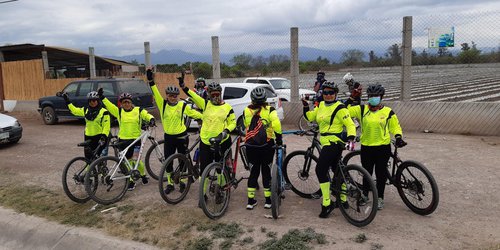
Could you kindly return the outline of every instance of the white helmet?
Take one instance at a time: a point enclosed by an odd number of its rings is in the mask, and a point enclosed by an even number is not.
[[[348,84],[348,82],[352,82],[353,81],[353,77],[351,73],[349,72],[345,74],[343,78],[344,83]]]

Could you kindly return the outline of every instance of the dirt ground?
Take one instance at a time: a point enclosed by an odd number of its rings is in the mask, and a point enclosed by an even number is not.
[[[385,208],[379,212],[371,224],[363,228],[354,227],[345,220],[339,210],[335,210],[328,220],[318,218],[321,200],[305,200],[288,191],[282,210],[284,217],[278,220],[267,219],[265,215],[271,212],[263,208],[263,193],[259,192],[257,196],[259,204],[253,211],[246,211],[246,184],[245,180],[232,194],[229,209],[220,222],[234,222],[257,229],[264,227],[281,235],[293,228],[303,229],[311,226],[318,232],[325,234],[329,244],[321,248],[362,249],[379,248],[392,249],[500,249],[500,193],[497,188],[500,184],[500,137],[471,136],[422,133],[406,133],[405,138],[409,145],[400,151],[401,158],[415,160],[424,164],[432,173],[438,184],[440,195],[440,202],[436,211],[427,217],[415,214],[406,207],[392,185],[386,188]],[[84,152],[75,145],[83,140],[83,126],[82,122],[66,121],[53,126],[44,125],[40,118],[31,114],[12,114],[18,117],[24,129],[21,141],[17,145],[0,146],[0,170],[17,173],[11,177],[23,183],[38,185],[62,194],[61,173],[64,165],[72,158]],[[126,194],[120,204],[132,204],[136,207],[152,208],[160,206],[170,206],[163,202],[158,193],[157,183],[153,180],[149,186],[140,185],[137,189]],[[196,181],[185,200],[175,207],[198,214],[202,213],[197,204],[198,185]],[[287,134],[284,138],[288,153],[308,146],[309,142],[306,138]],[[355,243],[352,238],[364,232],[368,240],[364,243]],[[255,242],[264,241],[263,236],[256,235]],[[249,175],[241,166],[239,170],[240,175]],[[161,126],[156,133],[157,139],[162,137]]]

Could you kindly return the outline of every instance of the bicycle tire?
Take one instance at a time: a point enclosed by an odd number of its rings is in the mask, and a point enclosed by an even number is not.
[[[437,184],[434,178],[428,169],[421,163],[414,161],[405,161],[400,164],[396,174],[396,187],[401,198],[407,207],[417,214],[422,215],[429,215],[435,211],[439,202],[439,192]],[[431,190],[431,196],[429,203],[421,207],[417,202],[412,202],[410,198],[415,197],[417,201],[421,201],[427,190]],[[416,175],[416,174],[417,170],[424,174],[419,180]],[[422,179],[427,179],[428,183],[425,185],[422,181]],[[412,167],[416,169],[412,171],[408,169]],[[409,193],[404,191],[409,189]]]
[[[299,130],[305,130],[303,131],[309,130],[312,126],[313,123],[306,120],[303,114],[302,114],[298,121],[298,126]]]
[[[336,190],[341,190],[342,183],[346,183],[346,189],[347,203],[348,207],[344,207],[340,201],[340,199],[337,199],[341,212],[348,222],[357,227],[363,227],[371,223],[375,217],[377,212],[378,193],[377,192],[376,186],[371,176],[365,169],[358,165],[350,164],[344,168],[345,179],[342,181],[337,181],[340,179],[336,177]],[[360,218],[355,218],[355,216],[362,213],[367,215]],[[361,179],[357,178],[352,172],[358,172],[358,175],[361,174]],[[368,183],[368,190],[367,194],[363,194],[366,192],[366,183]],[[357,213],[352,214],[353,211]]]
[[[229,174],[226,169],[219,162],[215,162],[208,165],[204,170],[201,177],[199,192],[199,202],[202,209],[206,216],[212,219],[217,219],[223,216],[227,210],[229,204],[230,194],[230,188],[227,183],[227,182],[231,181]],[[217,174],[219,171],[226,180],[226,184],[223,185],[218,183]],[[210,205],[213,205],[207,203],[213,203],[215,212],[210,209]],[[209,200],[209,196],[215,196],[214,200]],[[205,180],[207,182],[206,191],[205,188]]]
[[[62,174],[62,183],[63,189],[66,195],[73,201],[77,203],[85,203],[91,199],[87,193],[85,189],[84,180],[86,174],[85,170],[89,165],[88,160],[84,157],[75,157],[68,162],[64,168]],[[69,183],[75,184],[75,188],[70,188]],[[74,168],[74,171],[69,170]],[[70,172],[69,177],[68,172]],[[70,179],[68,180],[68,176]],[[73,191],[69,190],[72,189]]]
[[[106,157],[101,157],[91,163],[90,168],[85,177],[85,186],[87,193],[91,199],[100,204],[107,205],[115,203],[122,199],[127,190],[130,178],[122,178],[115,182],[119,183],[123,183],[123,187],[114,188],[115,180],[111,180],[109,174],[113,173],[118,166],[116,173],[116,177],[124,177],[128,175],[128,169],[122,163],[118,167],[119,158],[112,156],[104,156]],[[113,190],[115,194],[110,193],[111,188]],[[109,198],[104,196],[104,194],[109,194]],[[96,185],[94,189],[91,188],[92,185]],[[100,186],[105,190],[99,190]]]
[[[306,161],[306,156],[307,152],[299,150],[300,151],[295,151],[287,155],[284,161],[282,172],[286,182],[290,184],[292,191],[301,197],[305,198],[310,199],[321,197],[321,190],[319,187],[319,182],[317,178],[314,172],[311,179],[310,170],[311,172],[311,167],[316,167],[319,158],[314,155],[309,155],[311,160],[308,173],[304,173],[304,168]],[[297,176],[296,178],[292,178],[295,174],[296,171]],[[294,165],[295,167],[290,166]]]
[[[164,140],[161,140],[157,142],[159,144],[155,144],[151,145],[146,154],[145,159],[145,167],[148,173],[153,179],[158,180],[159,178],[159,174],[165,160],[164,152],[162,147],[156,148],[159,146],[163,144],[164,144]],[[151,162],[151,155],[154,150],[156,156],[152,159],[159,160]],[[155,150],[158,149],[159,151]]]
[[[173,205],[177,204],[183,200],[188,193],[193,180],[191,177],[193,176],[191,163],[184,154],[176,153],[167,158],[163,165],[159,174],[159,189],[160,195],[163,199],[166,202]],[[165,191],[168,184],[167,177],[165,174],[167,170],[167,166],[172,163],[172,169],[171,178],[173,179],[174,189],[168,195]],[[180,183],[182,179],[186,179],[184,191],[180,193]],[[179,188],[179,192],[176,192],[175,185],[178,185]],[[175,194],[179,194],[176,198]]]
[[[361,160],[354,162],[350,160],[353,159],[356,157],[360,157],[361,153],[361,150],[354,150],[356,151],[351,151],[346,154],[343,158],[343,164],[347,166],[347,165],[352,164],[360,164]]]
[[[273,164],[271,170],[271,208],[272,216],[274,219],[278,219],[279,217],[281,201],[281,196],[282,192],[281,185],[281,179],[279,175],[278,166],[277,164]]]

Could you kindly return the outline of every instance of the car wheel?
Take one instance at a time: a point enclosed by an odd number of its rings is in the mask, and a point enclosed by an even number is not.
[[[57,118],[55,112],[53,108],[49,106],[45,107],[44,107],[42,111],[42,116],[44,123],[48,125],[52,125],[56,123],[57,122]]]

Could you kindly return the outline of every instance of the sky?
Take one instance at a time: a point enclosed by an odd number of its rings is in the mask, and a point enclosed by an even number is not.
[[[347,49],[356,47],[367,50],[380,47],[386,48],[392,44],[401,42],[402,20],[404,16],[413,16],[414,46],[427,46],[427,27],[457,27],[457,40],[468,42],[475,39],[479,45],[493,47],[500,46],[500,0],[444,0],[440,1],[422,0],[287,0],[184,0],[180,1],[164,0],[116,0],[110,1],[94,0],[19,0],[14,2],[0,4],[0,45],[27,43],[66,47],[86,51],[93,46],[97,54],[119,56],[143,53],[145,40],[151,42],[151,51],[178,49],[194,53],[211,54],[211,36],[218,36],[222,53],[253,51],[289,47],[290,27],[299,27],[299,45],[322,49]]]

